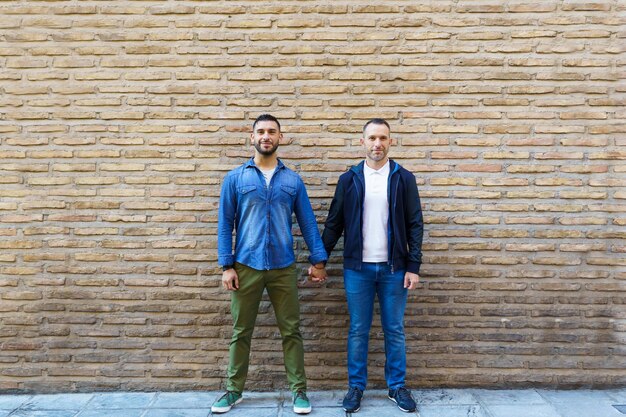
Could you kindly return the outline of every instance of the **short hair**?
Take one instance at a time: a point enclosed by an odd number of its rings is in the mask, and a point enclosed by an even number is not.
[[[271,121],[275,122],[278,126],[279,133],[281,129],[280,123],[277,118],[270,114],[260,114],[255,120],[253,124],[252,129],[254,132],[255,127],[258,122],[265,121]]]
[[[389,130],[390,131],[391,130],[390,127],[389,123],[384,119],[382,118],[374,118],[370,120],[363,126],[363,132],[364,134],[366,129],[370,124],[381,125],[385,125]]]

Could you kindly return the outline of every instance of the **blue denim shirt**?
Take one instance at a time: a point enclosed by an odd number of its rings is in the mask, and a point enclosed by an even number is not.
[[[327,255],[321,239],[316,220],[304,184],[299,175],[288,168],[279,160],[277,167],[268,187],[262,174],[252,158],[241,166],[231,171],[225,176],[220,197],[218,224],[218,264],[223,265],[231,265],[237,262],[258,270],[266,270],[283,268],[295,263],[294,246],[292,232],[292,216],[294,212],[306,243],[310,251],[309,261],[313,264],[327,260]],[[233,228],[237,229],[234,255],[232,251],[232,238]]]

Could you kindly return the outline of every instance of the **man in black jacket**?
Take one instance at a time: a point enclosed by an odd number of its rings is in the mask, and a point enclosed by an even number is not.
[[[416,405],[409,390],[405,387],[406,359],[404,324],[404,313],[408,292],[418,285],[423,233],[423,221],[419,196],[414,175],[387,157],[392,141],[389,124],[383,119],[372,119],[365,124],[361,141],[366,151],[365,160],[341,175],[330,208],[322,238],[328,256],[344,233],[344,282],[350,317],[350,326],[348,340],[348,371],[349,389],[343,401],[343,409],[348,412],[357,412],[360,408],[360,402],[367,383],[367,361],[369,334],[372,320],[375,296],[378,295],[385,346],[385,376],[389,391],[389,397],[404,412],[415,412]]]

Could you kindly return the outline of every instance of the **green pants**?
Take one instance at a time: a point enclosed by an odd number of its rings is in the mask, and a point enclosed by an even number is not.
[[[259,306],[264,289],[266,289],[273,306],[278,326],[281,333],[284,361],[288,381],[291,391],[306,390],[306,377],[304,367],[304,352],[302,336],[299,329],[300,317],[297,283],[297,271],[295,265],[280,269],[260,271],[238,263],[234,265],[239,278],[239,290],[232,292],[231,300],[231,312],[233,319],[233,334],[229,350],[229,363],[227,371],[227,390],[243,392],[248,372],[251,341]]]

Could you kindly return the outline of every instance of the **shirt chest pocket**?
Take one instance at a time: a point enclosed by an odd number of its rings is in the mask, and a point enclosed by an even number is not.
[[[245,186],[240,186],[237,188],[237,192],[241,201],[249,201],[256,200],[257,195],[256,191],[257,187],[256,185],[243,185]]]
[[[282,184],[279,188],[276,198],[280,203],[289,207],[292,207],[296,197],[296,188],[291,186]]]
[[[238,192],[243,195],[244,195],[252,191],[256,190],[257,186],[255,185],[246,185],[238,187]]]

